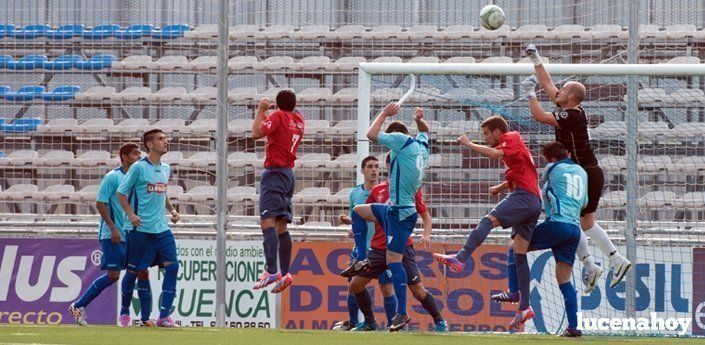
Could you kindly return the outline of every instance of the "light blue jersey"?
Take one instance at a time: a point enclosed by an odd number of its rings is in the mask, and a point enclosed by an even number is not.
[[[581,167],[570,159],[566,159],[547,165],[542,178],[544,184],[542,189],[546,216],[548,220],[580,225],[581,210],[587,205],[587,174]]]
[[[427,167],[430,154],[428,133],[423,132],[419,133],[415,138],[399,132],[389,133],[380,132],[378,136],[378,142],[384,146],[391,150],[391,161],[389,174],[390,194],[390,200],[393,205],[402,206],[408,206],[399,210],[399,217],[401,221],[411,215],[416,213],[415,204],[415,196],[417,189],[421,186],[424,174],[424,171]]]
[[[97,199],[97,201],[106,204],[109,210],[110,218],[120,233],[123,240],[126,238],[123,228],[123,221],[125,217],[125,213],[117,197],[116,192],[125,175],[121,166],[107,173],[102,180],[100,184]],[[111,239],[110,229],[101,216],[99,227],[98,240]]]
[[[358,205],[366,204],[368,198],[370,194],[370,190],[366,190],[363,183],[353,188],[351,192],[349,197],[350,209],[350,216],[352,217],[353,208]],[[373,236],[375,232],[375,222],[368,222],[368,227],[366,243],[368,248],[370,248],[370,243]]]
[[[132,165],[122,182],[118,188],[117,192],[123,195],[128,196],[134,213],[141,218],[142,225],[134,228],[127,218],[124,220],[123,227],[124,231],[130,231],[134,230],[147,233],[160,233],[169,230],[165,210],[167,185],[170,174],[170,169],[169,165],[162,163],[158,165],[154,165],[145,157]]]

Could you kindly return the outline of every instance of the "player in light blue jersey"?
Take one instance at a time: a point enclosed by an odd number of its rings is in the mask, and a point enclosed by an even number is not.
[[[118,280],[121,272],[125,268],[126,254],[126,236],[122,228],[124,216],[124,212],[115,193],[130,166],[140,159],[141,153],[138,145],[134,143],[124,143],[119,150],[119,155],[121,162],[121,166],[112,170],[106,174],[100,184],[96,207],[101,217],[98,232],[98,237],[103,255],[101,259],[101,269],[108,272],[95,280],[78,300],[71,304],[69,310],[78,325],[87,326],[86,308],[100,293]],[[140,305],[151,305],[151,290],[146,270],[139,278]],[[149,320],[149,310],[142,309],[142,320]],[[128,301],[131,302],[131,295]]]
[[[384,227],[387,237],[386,259],[389,269],[392,273],[392,280],[397,301],[397,312],[388,330],[393,331],[401,330],[410,320],[406,310],[406,290],[407,278],[402,262],[407,240],[412,233],[418,217],[415,205],[415,194],[421,186],[430,153],[429,146],[429,127],[425,120],[423,110],[417,107],[414,111],[414,118],[419,134],[415,137],[410,136],[408,128],[402,122],[394,121],[387,128],[385,132],[380,131],[386,119],[397,114],[400,108],[396,103],[390,103],[378,115],[367,132],[367,136],[371,141],[380,143],[391,151],[391,163],[389,175],[390,204],[368,204],[355,206],[352,216],[353,233],[357,247],[363,247],[367,226],[366,222],[375,221]],[[350,266],[340,274],[354,276],[370,266],[365,252],[358,251]]]
[[[542,177],[543,186],[542,191],[546,219],[537,226],[529,245],[529,251],[551,249],[556,263],[556,278],[564,300],[568,324],[568,328],[560,335],[567,337],[577,337],[581,335],[581,331],[577,329],[577,295],[571,281],[572,268],[581,237],[585,236],[581,230],[580,225],[581,212],[588,204],[587,190],[588,176],[584,169],[570,159],[564,146],[558,142],[553,142],[544,146],[541,153],[549,163],[546,167]],[[492,301],[515,303],[519,301],[519,295],[516,271],[508,268],[509,291],[491,296]],[[508,258],[513,258],[513,252],[510,245]],[[512,261],[508,261],[508,266],[512,265]]]
[[[143,141],[149,155],[133,164],[117,190],[117,195],[126,215],[123,228],[127,233],[127,270],[122,282],[122,293],[131,297],[137,273],[147,270],[149,266],[156,264],[164,269],[164,276],[159,318],[155,324],[160,327],[178,327],[169,316],[176,291],[176,280],[179,266],[174,237],[168,225],[164,208],[170,212],[174,223],[179,220],[179,214],[170,203],[167,197],[167,189],[170,172],[169,165],[161,162],[161,157],[168,151],[168,141],[165,134],[159,128],[144,132]]]

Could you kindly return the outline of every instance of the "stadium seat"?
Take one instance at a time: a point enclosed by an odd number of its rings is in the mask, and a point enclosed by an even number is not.
[[[85,39],[103,39],[115,36],[115,33],[120,30],[120,26],[115,24],[107,24],[102,25],[95,26],[92,30],[88,30],[82,33],[82,37]]]
[[[455,40],[464,38],[479,37],[477,33],[477,29],[473,26],[469,25],[451,25],[446,27],[441,31],[434,33],[433,36],[435,39],[444,40]]]
[[[693,24],[677,24],[668,26],[665,30],[666,39],[671,40],[694,38],[696,31],[696,26]]]
[[[32,197],[34,202],[57,202],[63,200],[68,200],[70,196],[75,190],[74,186],[61,184],[59,185],[52,185],[48,186],[43,190],[32,193]]]
[[[613,38],[624,39],[628,39],[628,32],[624,30],[621,26],[612,24],[599,24],[592,27],[590,31],[593,40],[601,40]]]
[[[304,129],[305,133],[309,135],[316,134],[323,134],[327,131],[330,126],[329,121],[325,120],[306,120]]]
[[[200,103],[211,101],[215,101],[217,97],[217,88],[213,87],[200,87],[189,94],[191,99],[196,102],[202,102]]]
[[[53,119],[49,120],[47,124],[41,125],[37,127],[37,132],[54,133],[62,133],[66,132],[75,131],[78,126],[78,120],[71,118],[61,118],[57,119]]]
[[[297,157],[296,166],[300,168],[334,168],[335,164],[331,162],[331,158],[330,154],[326,153],[308,153]]]
[[[203,152],[195,152],[189,157],[181,161],[181,165],[187,167],[195,168],[206,169],[210,167],[215,167],[217,159],[217,152],[205,151]]]
[[[147,99],[151,93],[151,89],[148,87],[138,87],[134,86],[132,87],[128,87],[116,94],[112,95],[111,100],[119,102],[134,102]]]
[[[228,61],[228,69],[231,71],[240,71],[248,69],[252,69],[258,64],[259,64],[258,60],[256,56],[235,56]]]
[[[234,103],[251,101],[258,100],[259,93],[256,87],[239,87],[228,90],[228,101]]]
[[[69,195],[69,200],[75,203],[88,204],[94,204],[96,201],[100,186],[96,184],[97,185],[89,185],[84,187],[80,190],[73,193]]]
[[[304,89],[297,93],[297,98],[300,102],[305,103],[324,102],[328,102],[331,98],[332,94],[329,88],[313,87],[315,88],[308,88]]]
[[[87,167],[92,167],[106,165],[112,165],[113,161],[111,158],[110,152],[103,150],[90,150],[81,154],[73,161],[72,165],[76,166]]]
[[[209,186],[197,186],[192,188],[186,192],[178,196],[178,200],[182,202],[191,203],[202,203],[208,201],[214,201],[216,197],[217,193],[217,188],[214,186],[207,185]]]
[[[527,64],[532,63],[529,57],[519,58],[515,63],[521,64],[519,63],[525,63]],[[542,56],[541,58],[542,64],[550,64],[551,62],[551,60],[549,58],[545,57]]]
[[[497,89],[485,89],[483,93],[482,98],[486,101],[493,102],[497,102],[510,101],[515,99],[514,94],[514,90],[510,88],[501,88]]]
[[[699,57],[695,56],[678,56],[670,59],[665,63],[674,64],[699,64],[701,61]]]
[[[331,39],[343,41],[351,40],[357,38],[362,38],[364,33],[367,32],[367,28],[363,25],[343,25],[326,35],[327,39]]]
[[[78,130],[83,133],[96,133],[109,132],[114,125],[113,120],[104,118],[95,118],[88,120],[78,127]]]
[[[347,136],[355,134],[357,131],[357,120],[342,120],[344,121],[339,121],[333,126],[328,128],[328,134],[335,136],[339,136],[342,135]]]
[[[184,32],[184,37],[190,39],[214,39],[218,37],[218,24],[201,24],[192,30]]]
[[[690,122],[686,123],[680,123],[675,126],[672,132],[675,137],[681,138],[685,138],[705,136],[705,123],[701,122]]]
[[[627,130],[626,123],[621,121],[605,121],[597,127],[591,130],[592,136],[599,139],[609,139],[622,138],[626,136]]]
[[[129,56],[120,61],[112,63],[112,70],[127,70],[146,69],[152,62],[152,57],[145,55],[132,55],[134,56]]]
[[[328,70],[335,71],[353,71],[359,67],[359,63],[367,61],[365,57],[342,57],[337,60],[333,63],[324,67]]]
[[[79,61],[83,61],[83,58],[79,55],[62,55],[51,61],[46,61],[42,63],[42,68],[49,70],[65,70],[70,69],[76,67],[76,63]]]
[[[599,163],[602,168],[605,172],[617,173],[621,173],[626,171],[627,166],[626,162],[626,158],[623,156],[616,156],[608,155],[600,158]]]
[[[705,157],[697,156],[686,157],[682,158],[674,164],[674,167],[677,172],[692,173],[701,173],[705,171]]]
[[[404,60],[400,57],[396,56],[381,56],[371,61],[374,63],[402,63],[403,61]]]
[[[676,199],[675,204],[677,208],[691,209],[701,211],[705,208],[705,192],[690,192],[683,194],[682,198]]]
[[[308,187],[303,189],[299,192],[294,195],[292,199],[292,203],[308,203],[327,202],[330,197],[330,189],[326,187]]]
[[[15,26],[10,24],[4,24],[0,25],[0,38],[8,37],[13,30],[15,30]]]
[[[484,59],[479,63],[513,63],[513,59],[511,57],[503,56],[493,56]]]
[[[330,102],[338,104],[351,104],[357,101],[359,92],[358,88],[354,87],[348,88],[343,88],[339,90],[334,94],[330,96]]]
[[[670,104],[690,104],[696,102],[703,104],[705,104],[705,94],[702,89],[681,88],[675,90],[671,92],[666,102]]]
[[[154,70],[186,70],[189,63],[188,59],[184,56],[164,56],[156,61],[146,63],[146,68]]]
[[[237,25],[229,28],[229,40],[238,39],[242,39],[253,38],[256,32],[259,32],[260,30],[259,26],[255,25]]]
[[[665,31],[660,31],[658,25],[648,24],[640,24],[639,29],[639,35],[641,40],[648,39],[656,39],[665,40],[666,36]]]
[[[380,25],[373,28],[369,31],[362,33],[362,38],[368,40],[378,40],[395,39],[400,37],[402,30],[401,26],[397,25]]]
[[[76,94],[80,92],[81,89],[80,86],[74,85],[63,85],[57,87],[51,92],[47,92],[42,94],[42,99],[46,101],[64,101],[74,99]]]
[[[266,27],[261,31],[257,31],[253,33],[253,38],[260,40],[273,40],[285,38],[290,38],[291,33],[295,31],[295,27],[291,25],[273,25]]]
[[[255,187],[243,186],[236,186],[234,187],[230,187],[227,192],[228,202],[239,202],[248,201],[255,202],[259,200],[259,196],[256,191]]]
[[[445,63],[464,63],[462,64],[475,63],[476,61],[475,57],[458,56],[456,57],[452,57],[447,59],[442,62]]]
[[[8,100],[13,101],[28,101],[36,99],[42,99],[42,94],[46,91],[44,86],[39,86],[35,85],[33,86],[25,86],[21,88],[15,92],[7,92],[4,97]]]
[[[253,68],[259,71],[276,71],[286,69],[292,69],[296,67],[295,61],[292,57],[288,56],[273,56],[266,59],[260,63],[254,65]]]
[[[123,30],[117,30],[114,34],[116,38],[121,39],[139,39],[144,37],[148,37],[152,35],[154,31],[154,26],[141,24],[142,25],[132,25],[128,27]]]
[[[440,61],[438,57],[432,56],[418,56],[412,58],[407,61],[407,63],[439,63]]]
[[[675,171],[675,167],[671,160],[670,156],[661,155],[663,156],[642,156],[640,160],[637,163],[638,170],[641,172],[653,173],[669,171]]]
[[[458,88],[454,88],[450,89],[439,98],[440,101],[444,101],[454,103],[458,101],[477,101],[481,99],[476,90],[469,88],[460,87]]]
[[[673,207],[677,205],[676,200],[676,194],[671,191],[652,191],[647,193],[639,199],[639,203],[640,207],[646,207],[651,208],[657,210],[667,206]]]
[[[357,166],[357,153],[349,153],[347,154],[343,154],[337,157],[336,159],[332,161],[331,166],[340,169],[351,169]]]
[[[253,121],[253,119],[237,119],[231,120],[228,124],[228,130],[229,134],[235,136],[239,137],[251,132]]]
[[[303,226],[310,227],[323,228],[327,228],[332,227],[332,223],[331,223],[327,221],[307,221],[307,222],[303,224]]]
[[[165,163],[171,166],[177,165],[181,165],[182,161],[184,160],[184,156],[182,152],[178,151],[169,151],[161,157],[161,162]]]
[[[321,38],[325,38],[330,32],[330,27],[327,25],[310,25],[302,27],[300,30],[289,33],[292,39],[303,40],[308,40]]]
[[[7,61],[5,66],[9,69],[16,70],[30,70],[38,68],[42,68],[44,62],[48,61],[47,55],[28,55],[23,57],[16,61]]]
[[[97,70],[106,68],[110,68],[117,59],[114,55],[108,54],[98,54],[100,55],[95,55],[85,61],[78,61],[75,63],[75,67],[82,70]]]
[[[260,160],[256,153],[250,152],[234,152],[229,154],[227,159],[229,167],[234,168],[241,168],[251,166],[260,166]]]
[[[477,121],[459,120],[447,121],[444,126],[437,128],[436,132],[438,136],[444,136],[450,137],[454,139],[461,135],[477,132],[479,129],[479,124]]]
[[[21,166],[30,165],[34,163],[39,157],[38,152],[33,150],[15,150],[5,155],[4,157],[0,158],[0,166]]]
[[[200,71],[207,71],[211,69],[215,69],[217,66],[217,56],[199,56],[192,61],[186,67],[187,70]]]
[[[410,101],[415,102],[436,102],[440,98],[442,98],[441,92],[437,88],[433,87],[419,87],[410,95]]]
[[[639,137],[646,139],[663,139],[672,137],[670,133],[673,132],[669,128],[667,122],[656,122],[646,121],[638,123],[638,133]]]
[[[325,70],[327,66],[331,63],[329,57],[325,56],[308,56],[298,61],[296,68],[302,70],[306,71]]]
[[[644,88],[639,90],[638,91],[638,99],[639,103],[645,103],[662,102],[669,99],[669,95],[661,88]]]
[[[342,189],[338,191],[329,198],[330,201],[335,204],[348,204],[349,202],[350,194],[353,189],[354,188],[348,187]]]
[[[540,24],[529,24],[520,26],[518,29],[509,33],[508,38],[518,40],[530,40],[539,38],[543,38],[547,35],[548,31],[546,25]]]
[[[168,25],[164,26],[158,30],[154,30],[151,35],[152,38],[157,39],[174,39],[178,38],[183,37],[185,33],[191,29],[188,25],[178,24]]]
[[[137,135],[142,133],[149,125],[149,121],[146,119],[125,119],[115,126],[111,127],[108,131],[115,134],[130,134]]]
[[[184,87],[163,87],[156,92],[146,96],[146,101],[161,102],[188,101],[192,99]]]
[[[9,32],[9,36],[16,39],[35,39],[43,36],[52,28],[48,25],[42,24],[36,25],[29,25],[21,29],[16,29]]]
[[[18,184],[9,187],[8,189],[0,192],[0,200],[14,201],[18,201],[26,199],[32,197],[34,193],[38,191],[38,187],[36,185],[26,184]]]
[[[95,86],[83,92],[76,94],[75,99],[81,101],[99,101],[108,100],[112,99],[116,92],[115,87]]]
[[[371,102],[380,103],[387,103],[393,100],[397,100],[403,96],[406,91],[399,88],[381,88],[373,91],[370,97]]]
[[[434,36],[438,31],[437,26],[433,25],[415,25],[398,34],[397,35],[399,39],[403,39],[414,40],[414,41],[434,38]]]
[[[4,98],[4,97],[7,93],[11,91],[11,88],[8,86],[4,85],[0,85],[0,98]]]
[[[271,87],[265,91],[261,96],[261,97],[265,97],[271,99],[269,100],[274,100],[279,92],[289,88],[275,87]]]
[[[552,30],[545,33],[544,36],[547,39],[557,40],[576,39],[591,39],[592,35],[590,31],[586,31],[585,27],[583,25],[571,24],[565,24],[557,27]]]
[[[184,128],[183,133],[192,134],[192,135],[201,136],[201,135],[206,136],[213,134],[217,131],[218,124],[216,119],[197,119],[190,124]]]
[[[624,208],[626,205],[626,191],[613,191],[605,194],[600,198],[600,206],[607,208]]]
[[[50,39],[69,39],[75,37],[80,37],[85,31],[85,25],[63,25],[54,30],[49,30],[45,32],[45,36]]]
[[[8,62],[13,61],[14,61],[13,57],[10,55],[0,55],[0,68],[6,68]]]
[[[178,185],[168,185],[167,192],[167,197],[170,201],[172,204],[178,203],[180,197],[184,194],[184,188]]]
[[[511,33],[511,28],[506,24],[495,30],[489,30],[482,27],[475,33],[475,37],[479,36],[483,40],[496,40],[500,38],[504,38],[508,37]]]
[[[0,130],[5,132],[16,133],[28,132],[35,131],[37,127],[43,123],[42,119],[36,118],[20,118],[16,119],[10,123],[4,122],[0,122]]]

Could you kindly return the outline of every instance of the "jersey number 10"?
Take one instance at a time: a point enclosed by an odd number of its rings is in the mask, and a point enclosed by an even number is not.
[[[579,201],[583,199],[585,194],[584,184],[582,176],[566,173],[562,174],[566,179],[566,192],[568,196],[575,199]]]

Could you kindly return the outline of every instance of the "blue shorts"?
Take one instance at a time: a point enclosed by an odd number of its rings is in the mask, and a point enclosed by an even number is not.
[[[291,168],[268,168],[261,174],[259,203],[260,219],[262,220],[270,218],[285,219],[287,223],[291,223],[293,219],[292,203],[291,200],[293,196],[295,187],[295,176]]]
[[[177,256],[175,239],[170,229],[163,232],[155,234],[136,231],[129,231],[127,237],[127,268],[136,271],[143,271],[152,266],[157,265],[161,265],[166,262],[177,262]]]
[[[122,241],[119,243],[114,243],[109,239],[100,240],[101,250],[102,248],[101,268],[102,270],[115,271],[119,271],[125,269],[126,261],[126,253],[127,249],[126,242]]]
[[[387,236],[387,250],[400,254],[404,254],[406,249],[406,243],[413,231],[419,215],[415,213],[402,220],[399,219],[399,210],[412,207],[414,206],[398,206],[386,204],[371,204],[371,209],[377,220],[384,230]]]
[[[541,202],[539,197],[528,191],[517,188],[500,201],[489,214],[497,219],[503,228],[512,228],[511,238],[518,234],[527,241],[531,241],[536,224],[541,213]]]
[[[580,239],[581,228],[577,225],[563,222],[549,221],[544,221],[536,226],[533,237],[529,246],[529,251],[551,249],[556,262],[562,262],[572,266],[575,258],[577,249]]]
[[[386,251],[374,248],[371,248],[367,253],[367,258],[370,262],[369,269],[366,271],[360,272],[359,276],[370,279],[378,279],[379,286],[392,283],[392,272],[387,268],[386,255]],[[402,263],[407,275],[407,285],[412,286],[421,283],[421,278],[419,272],[418,265],[415,259],[415,252],[413,246],[411,245],[406,247]]]

